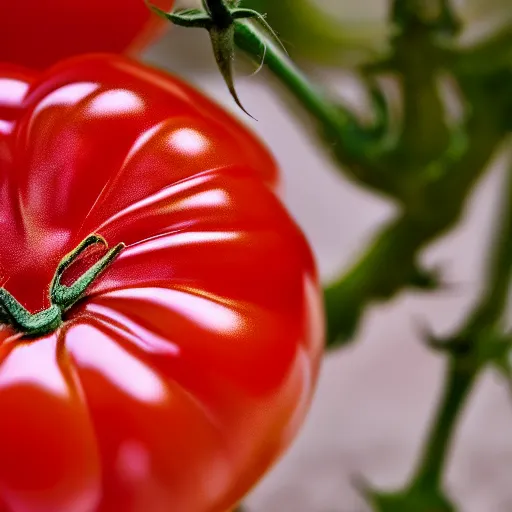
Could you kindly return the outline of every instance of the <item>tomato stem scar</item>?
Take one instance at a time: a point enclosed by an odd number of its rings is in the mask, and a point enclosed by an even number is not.
[[[58,329],[63,323],[63,314],[81,298],[87,289],[95,280],[116,258],[125,246],[123,242],[110,249],[99,261],[93,265],[69,286],[62,284],[61,281],[64,271],[83,253],[90,247],[97,245],[107,247],[107,243],[100,235],[92,234],[86,238],[73,250],[62,258],[58,265],[50,286],[50,306],[46,309],[36,313],[31,313],[21,304],[4,288],[0,288],[0,322],[8,325],[30,337],[35,337],[51,333]]]

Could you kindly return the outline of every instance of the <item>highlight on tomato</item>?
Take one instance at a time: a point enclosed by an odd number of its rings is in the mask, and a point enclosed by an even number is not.
[[[232,509],[285,450],[303,422],[316,383],[324,336],[323,313],[315,265],[308,244],[274,192],[279,175],[271,155],[251,133],[211,101],[180,80],[119,56],[86,56],[64,61],[43,74],[0,65],[0,323],[0,512],[225,512]]]
[[[155,38],[165,27],[166,23],[150,12],[143,0],[0,0],[0,12],[4,21],[0,35],[0,62],[10,62],[37,69],[43,69],[59,60],[80,54],[96,52],[128,53],[132,55],[140,51]],[[153,3],[163,10],[170,11],[175,0],[157,0]]]

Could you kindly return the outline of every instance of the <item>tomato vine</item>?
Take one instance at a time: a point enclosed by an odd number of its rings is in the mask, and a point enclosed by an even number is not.
[[[230,37],[213,45],[220,69],[231,68],[235,45],[257,62],[261,59],[279,83],[316,124],[318,139],[323,142],[344,177],[396,203],[400,212],[377,236],[351,268],[325,287],[325,300],[329,331],[328,348],[333,350],[353,341],[367,308],[376,302],[388,300],[406,288],[417,288],[427,292],[443,287],[443,277],[439,269],[424,269],[421,263],[422,252],[429,244],[457,226],[472,191],[487,170],[491,159],[503,150],[512,130],[512,40],[510,26],[471,47],[459,46],[458,37],[463,25],[448,0],[436,0],[428,4],[411,0],[392,0],[390,9],[389,53],[357,69],[373,103],[373,122],[365,123],[310,78],[290,59],[266,28],[257,23],[262,15],[232,16],[229,21]],[[404,490],[393,494],[367,490],[368,499],[379,512],[451,512],[456,508],[443,490],[442,479],[454,432],[460,412],[481,372],[490,365],[498,365],[508,376],[507,355],[512,348],[512,335],[503,326],[512,271],[512,162],[509,157],[509,175],[487,271],[484,292],[463,326],[447,340],[437,340],[426,334],[428,345],[446,355],[446,377],[445,386],[416,474]],[[401,86],[403,115],[397,131],[390,122],[388,102],[377,81],[384,74],[394,74]],[[464,112],[457,120],[449,120],[446,114],[446,103],[439,89],[439,78],[446,74],[457,86]],[[211,0],[196,14],[207,18],[209,32],[216,29],[212,6],[234,14],[239,8],[238,2]],[[184,22],[188,13],[177,11],[164,14],[172,23],[188,26],[201,26]],[[232,74],[223,73],[229,88],[238,104]],[[289,16],[294,17],[294,5],[285,4]]]

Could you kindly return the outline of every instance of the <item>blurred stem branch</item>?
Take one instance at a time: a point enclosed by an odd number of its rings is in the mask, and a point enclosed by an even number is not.
[[[462,154],[453,161],[449,158],[442,159],[436,164],[438,178],[424,183],[415,203],[403,210],[399,217],[380,233],[367,251],[349,271],[325,289],[328,324],[328,343],[333,347],[342,342],[351,339],[367,306],[378,300],[390,299],[403,288],[417,286],[420,251],[429,243],[449,230],[457,221],[465,205],[466,200],[475,183],[483,175],[490,160],[502,142],[503,134],[499,120],[500,115],[489,101],[476,106],[466,126],[466,141]]]
[[[433,421],[416,474],[405,491],[394,493],[369,493],[375,512],[408,512],[412,509],[416,512],[451,512],[455,509],[443,492],[442,481],[449,453],[449,449],[459,417],[471,390],[481,371],[489,364],[499,359],[510,350],[510,343],[505,332],[501,332],[501,323],[506,307],[512,274],[512,161],[511,161],[503,194],[502,208],[498,217],[498,225],[492,250],[488,261],[486,286],[480,299],[466,322],[458,332],[448,340],[443,342],[437,341],[435,345],[448,352],[448,365],[443,394]]]
[[[446,34],[457,34],[458,22],[446,0],[436,0],[428,6],[437,5],[437,17],[421,17],[418,0],[395,0],[391,16],[400,28],[394,40],[393,53],[383,67],[397,72],[402,81],[404,115],[399,143],[381,158],[392,167],[404,182],[407,193],[402,196],[402,210],[396,220],[383,230],[355,265],[325,289],[328,324],[328,345],[336,347],[352,338],[367,307],[376,301],[389,299],[406,287],[431,289],[432,279],[425,285],[416,278],[427,273],[419,269],[419,259],[423,248],[446,232],[456,224],[474,186],[486,171],[489,163],[511,127],[512,104],[511,100],[512,76],[509,66],[495,66],[487,73],[475,73],[470,64],[471,50],[447,50]],[[441,70],[449,72],[458,84],[466,113],[464,120],[458,128],[447,128],[446,109],[439,95],[437,80]],[[479,46],[479,53],[486,54],[496,48],[493,39]]]
[[[321,138],[333,152],[336,159],[345,175],[363,185],[399,201],[403,212],[379,235],[366,253],[349,272],[326,288],[325,293],[328,323],[328,344],[332,347],[351,339],[367,306],[377,300],[389,299],[404,287],[432,288],[437,277],[419,267],[419,252],[429,243],[451,228],[457,221],[473,186],[482,175],[503,138],[502,113],[496,111],[496,100],[483,83],[478,87],[475,110],[471,101],[466,123],[459,132],[452,132],[447,128],[445,108],[439,94],[437,79],[440,65],[452,56],[435,44],[438,32],[456,32],[458,25],[446,2],[439,1],[439,17],[423,21],[414,16],[409,24],[407,17],[394,41],[394,53],[388,64],[403,76],[404,108],[405,114],[398,146],[386,146],[382,137],[375,137],[369,129],[361,127],[352,114],[335,103],[293,64],[259,27],[246,20],[235,22],[235,40],[238,46],[255,58],[264,56],[265,64],[287,89],[314,118],[321,128]],[[395,17],[400,12],[396,1]]]
[[[244,111],[234,86],[232,68],[235,44],[247,53],[255,60],[261,59],[273,73],[317,123],[321,139],[336,159],[341,172],[348,178],[355,181],[359,184],[394,199],[400,196],[403,187],[395,173],[381,163],[383,148],[382,133],[386,132],[387,124],[386,109],[381,109],[373,125],[364,128],[357,120],[354,114],[340,104],[333,101],[320,87],[315,84],[293,63],[280,45],[276,44],[277,38],[261,14],[253,10],[238,8],[238,1],[230,0],[210,0],[209,4],[222,6],[226,18],[219,27],[211,13],[211,6],[208,11],[195,9],[166,13],[146,0],[150,8],[158,15],[180,26],[205,29],[209,32],[218,66],[233,98]],[[375,101],[377,95],[374,89],[373,96]]]
[[[440,401],[438,410],[432,424],[432,429],[424,446],[422,459],[412,485],[413,488],[428,489],[439,491],[442,484],[442,479],[449,448],[459,416],[477,376],[478,368],[466,365],[464,360],[456,358],[450,358],[444,383],[443,395]]]
[[[465,397],[482,365],[499,356],[489,345],[496,331],[505,338],[506,333],[501,331],[500,325],[506,308],[512,275],[512,161],[510,161],[506,182],[503,191],[502,208],[497,217],[497,227],[491,252],[487,262],[487,273],[484,290],[480,299],[466,323],[447,345],[454,344],[456,349],[451,356],[452,360],[446,384],[446,395],[437,424],[425,451],[425,462],[418,474],[417,481],[428,480],[439,483],[439,477],[443,464],[446,444],[451,436],[451,428]],[[500,343],[500,347],[506,348],[509,343]]]
[[[492,34],[482,41],[462,50],[453,64],[459,73],[468,74],[486,74],[494,71],[499,68],[510,67],[512,64],[512,12],[508,14],[508,19]]]
[[[510,161],[507,182],[503,189],[503,208],[502,213],[498,218],[498,228],[494,242],[495,247],[488,261],[488,266],[484,292],[480,302],[470,317],[467,325],[461,333],[478,333],[489,328],[495,328],[500,321],[507,304],[512,276],[512,161]],[[511,155],[508,160],[512,160]]]
[[[285,42],[289,43],[290,51],[294,58],[305,60],[310,59],[327,66],[338,66],[346,63],[347,59],[354,61],[367,61],[383,53],[383,46],[386,42],[388,28],[377,20],[365,22],[361,20],[351,23],[345,23],[326,12],[318,8],[317,3],[312,0],[245,0],[243,4],[267,15],[268,19]]]
[[[268,68],[288,91],[313,118],[319,126],[321,138],[341,166],[340,170],[350,179],[375,191],[395,197],[397,185],[391,173],[386,173],[383,167],[379,165],[380,141],[372,136],[372,130],[363,128],[356,120],[352,113],[335,102],[318,86],[309,79],[268,36],[264,30],[247,20],[236,20],[235,25],[235,41],[238,47],[251,56],[254,60],[263,59]]]

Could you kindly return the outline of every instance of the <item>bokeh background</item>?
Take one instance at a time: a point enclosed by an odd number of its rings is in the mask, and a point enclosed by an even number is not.
[[[459,228],[432,246],[425,255],[426,262],[441,265],[454,288],[429,296],[406,292],[391,302],[371,308],[354,344],[326,357],[312,411],[295,445],[245,502],[249,512],[369,512],[357,488],[364,482],[387,489],[402,486],[413,468],[442,384],[444,361],[424,347],[417,325],[428,324],[440,335],[458,327],[477,295],[503,176],[503,163],[498,157],[485,179],[479,184]],[[213,63],[208,37],[204,31],[174,28],[142,56],[145,61],[185,77],[212,96],[257,132],[274,153],[283,172],[283,199],[313,245],[322,278],[326,281],[350,264],[371,238],[373,233],[394,214],[392,205],[344,180],[316,142],[309,137],[307,117],[301,124],[291,115],[286,95],[265,71],[250,77],[252,68],[246,63],[239,66],[237,83],[242,102],[259,121],[253,121],[235,107]],[[467,406],[457,434],[445,485],[463,512],[512,512],[512,394],[504,381],[490,370],[483,376]],[[332,66],[368,58],[385,43],[388,0],[312,0],[329,18],[347,26],[328,55],[315,48],[314,42],[287,32],[286,22],[278,26],[290,49],[317,78],[356,108],[364,108],[364,99],[353,75]],[[512,0],[474,0],[454,2],[468,27],[461,39],[468,45],[512,17]],[[278,11],[283,0],[258,0],[261,6]],[[312,63],[317,50],[318,63]],[[194,4],[185,0],[181,6]]]

